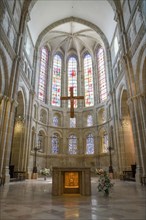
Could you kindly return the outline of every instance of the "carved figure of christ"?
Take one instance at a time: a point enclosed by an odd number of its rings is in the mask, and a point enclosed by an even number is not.
[[[74,100],[77,99],[84,99],[84,96],[74,96],[73,93],[73,87],[70,87],[70,96],[66,97],[60,97],[61,100],[70,100],[70,117],[73,118],[74,118]]]

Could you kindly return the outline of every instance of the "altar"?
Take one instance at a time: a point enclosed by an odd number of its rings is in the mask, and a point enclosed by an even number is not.
[[[86,196],[90,196],[91,194],[91,173],[90,168],[86,167],[53,167],[52,170],[52,195],[55,196],[59,196],[65,194],[78,194]]]

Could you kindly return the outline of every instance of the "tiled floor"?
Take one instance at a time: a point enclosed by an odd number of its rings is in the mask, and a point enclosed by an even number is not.
[[[42,179],[32,180],[28,180],[21,182],[10,183],[9,185],[1,186],[0,189],[0,220],[65,220],[67,219],[72,220],[146,220],[146,186],[137,185],[135,182],[129,182],[117,180],[113,180],[115,183],[113,190],[109,197],[105,197],[102,193],[98,193],[96,189],[97,183],[97,177],[92,178],[92,195],[88,197],[77,195],[66,195],[55,197],[51,195],[51,189],[52,185],[51,178],[49,178],[45,181]]]

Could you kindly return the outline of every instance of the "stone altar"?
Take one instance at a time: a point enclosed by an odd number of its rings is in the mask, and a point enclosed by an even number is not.
[[[53,167],[52,170],[52,195],[55,196],[59,196],[65,194],[78,194],[86,196],[90,196],[91,194],[91,173],[90,168],[86,167],[67,167],[69,168],[61,167]]]

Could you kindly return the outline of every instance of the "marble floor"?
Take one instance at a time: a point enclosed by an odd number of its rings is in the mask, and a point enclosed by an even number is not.
[[[113,180],[114,184],[114,187],[109,197],[105,197],[102,193],[97,192],[96,185],[97,187],[97,177],[92,177],[92,196],[68,195],[58,196],[56,197],[51,195],[52,182],[51,178],[47,178],[47,180],[40,178],[36,180],[27,180],[19,182],[13,182],[7,185],[0,187],[0,220],[68,220],[132,220],[146,220],[146,186],[137,185],[135,182],[122,181],[118,180]]]

